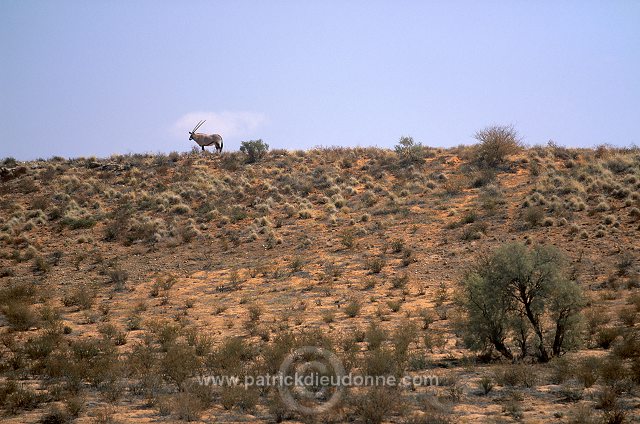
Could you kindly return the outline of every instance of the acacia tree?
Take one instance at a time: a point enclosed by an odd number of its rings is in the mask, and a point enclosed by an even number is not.
[[[477,148],[476,155],[476,161],[482,165],[492,168],[498,167],[505,162],[507,156],[517,153],[522,148],[522,144],[517,132],[513,126],[506,126],[494,125],[481,130],[475,133],[474,138],[480,142]]]
[[[508,359],[514,359],[513,347],[518,347],[520,359],[529,354],[531,346],[535,356],[542,362],[547,362],[551,357],[559,355],[571,345],[576,332],[579,315],[583,300],[580,287],[566,276],[566,259],[556,248],[542,245],[529,249],[521,243],[512,243],[501,247],[492,254],[481,258],[476,265],[462,280],[460,302],[465,313],[463,330],[468,347],[478,350],[492,347]]]

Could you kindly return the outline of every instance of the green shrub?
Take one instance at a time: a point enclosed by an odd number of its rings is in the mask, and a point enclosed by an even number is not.
[[[601,364],[601,360],[596,357],[588,357],[581,360],[578,365],[575,369],[575,373],[578,380],[582,383],[585,388],[590,388],[596,382],[598,378],[599,368]]]
[[[392,287],[396,289],[400,289],[404,288],[407,284],[409,280],[409,277],[407,273],[402,273],[404,274],[397,274],[392,277]]]
[[[228,410],[235,408],[239,409],[241,411],[249,411],[253,409],[257,403],[259,398],[259,394],[257,390],[251,387],[247,389],[242,386],[229,386],[223,388],[220,401],[223,407]]]
[[[382,423],[391,413],[399,408],[400,404],[399,394],[395,391],[386,387],[374,387],[367,389],[366,393],[354,396],[350,401],[356,416],[360,418],[360,421],[364,423],[377,424]]]
[[[604,349],[609,349],[614,341],[620,334],[620,329],[615,327],[602,327],[597,331],[596,336],[596,342],[598,346]]]
[[[535,383],[535,377],[536,373],[532,371],[531,366],[520,364],[512,364],[510,365],[505,365],[496,372],[495,376],[496,380],[500,385],[513,387],[518,386],[532,387]]]
[[[380,326],[373,322],[371,322],[365,334],[365,339],[367,343],[367,348],[370,350],[374,350],[378,349],[387,338],[387,334]]]
[[[34,258],[32,268],[34,272],[41,273],[45,273],[49,271],[51,266],[49,262],[42,256],[37,254]]]
[[[27,357],[33,360],[38,360],[46,358],[58,345],[61,338],[59,333],[55,333],[47,332],[33,338],[28,339],[24,345],[23,350]]]
[[[395,151],[398,156],[402,164],[422,163],[426,156],[426,152],[424,148],[421,143],[415,143],[412,137],[406,136],[400,137],[399,143],[395,147]]]
[[[248,311],[249,316],[249,320],[255,322],[259,320],[261,316],[263,311],[261,307],[256,304],[252,304],[254,305],[249,306]]]
[[[544,217],[544,209],[539,206],[531,206],[526,208],[523,214],[523,218],[529,227],[535,227],[539,226],[542,222]]]
[[[524,244],[511,243],[501,247],[488,256],[480,258],[476,266],[462,279],[460,300],[464,313],[463,335],[466,343],[471,349],[484,350],[491,345],[506,358],[514,359],[511,342],[516,341],[522,356],[533,353],[540,361],[545,362],[571,347],[577,335],[578,318],[583,302],[580,286],[566,277],[567,261],[556,248],[540,245],[529,250]],[[531,341],[529,337],[524,337],[530,332],[534,333],[536,342],[532,353],[529,345]],[[524,311],[521,316],[517,311]]]
[[[422,327],[425,330],[429,329],[429,327],[436,319],[435,315],[432,310],[426,308],[422,308],[418,310],[418,315],[421,319],[423,324]]]
[[[403,365],[401,358],[397,357],[392,349],[385,347],[380,347],[380,348],[367,352],[362,360],[362,369],[365,375],[374,376],[381,376],[398,375]]]
[[[400,300],[391,300],[387,301],[388,308],[393,312],[398,312],[400,309],[402,305],[402,301]]]
[[[174,400],[173,409],[178,419],[190,422],[199,420],[200,416],[205,408],[205,405],[196,395],[186,392],[176,394]]]
[[[613,352],[616,357],[621,358],[640,358],[640,332],[634,329],[630,329],[624,332],[623,338],[620,342],[615,344]]]
[[[170,346],[167,350],[166,354],[161,361],[161,365],[164,375],[171,381],[175,383],[178,387],[182,387],[186,380],[194,374],[198,369],[199,365],[199,361],[195,353],[195,349],[190,346],[181,343],[177,343]]]
[[[355,247],[357,243],[357,238],[356,240],[355,232],[352,230],[345,230],[340,236],[340,240],[341,242],[347,249],[351,249]]]
[[[11,168],[16,167],[18,163],[16,159],[12,157],[5,157],[2,161],[2,166],[9,168]]]
[[[633,254],[627,251],[626,251],[619,254],[616,266],[618,270],[618,275],[623,276],[628,275],[629,271],[633,269],[635,258]]]
[[[302,258],[298,257],[294,257],[289,264],[289,268],[291,269],[291,273],[293,274],[302,271],[305,265],[305,261]]]
[[[370,258],[366,263],[366,269],[367,269],[373,274],[379,274],[382,270],[384,267],[386,263],[383,257],[373,257],[375,258]]]
[[[618,316],[620,320],[625,326],[630,327],[634,327],[636,321],[637,313],[634,307],[623,307],[618,312]]]
[[[391,242],[391,247],[393,252],[395,253],[399,253],[403,251],[404,247],[404,241],[400,239],[396,239]]]
[[[258,161],[264,157],[269,149],[269,144],[265,143],[260,139],[257,140],[243,141],[240,147],[240,151],[247,155],[246,163],[254,163]]]
[[[346,315],[351,318],[357,316],[360,311],[361,307],[360,303],[357,300],[353,299],[345,306],[344,310]]]
[[[30,389],[24,387],[12,381],[7,381],[7,382],[0,384],[0,404],[8,413],[15,414],[22,410],[31,410],[36,408],[42,401],[42,397]]]
[[[394,348],[394,352],[398,358],[403,357],[407,354],[410,344],[416,340],[418,336],[418,331],[416,325],[412,322],[407,322],[400,325],[394,332],[392,336],[392,343]]]
[[[483,166],[492,167],[496,167],[502,165],[508,156],[516,153],[520,151],[522,147],[520,140],[516,131],[512,126],[491,126],[477,132],[473,137],[481,143],[477,148],[475,160]]]
[[[335,318],[335,315],[333,311],[330,310],[328,311],[323,312],[322,317],[323,321],[328,324],[334,322]]]
[[[255,353],[253,349],[243,338],[237,337],[233,337],[228,339],[220,346],[207,358],[206,365],[208,369],[216,373],[223,374],[232,374],[239,373],[244,365],[255,357]],[[276,337],[276,341],[282,339]]]
[[[503,412],[510,416],[516,421],[520,421],[524,418],[524,413],[522,409],[522,401],[512,400],[507,401],[507,402],[503,407]]]
[[[32,309],[31,305],[21,301],[10,303],[2,307],[1,310],[12,329],[19,331],[25,331],[34,326],[38,323],[38,316]]]
[[[57,406],[52,406],[42,417],[39,422],[41,424],[64,424],[68,423],[72,421],[70,414],[66,410],[61,409]]]
[[[483,376],[485,377],[482,377],[479,384],[483,394],[486,395],[493,389],[494,385],[493,380],[492,378],[488,376]]]
[[[95,291],[91,288],[86,285],[82,283],[71,289],[70,289],[68,293],[64,295],[63,299],[62,299],[64,306],[77,306],[81,310],[85,310],[90,309],[94,301],[95,297]]]
[[[120,266],[115,266],[107,271],[107,274],[110,279],[111,283],[114,284],[114,289],[117,291],[123,291],[125,288],[125,284],[128,279],[128,272]]]

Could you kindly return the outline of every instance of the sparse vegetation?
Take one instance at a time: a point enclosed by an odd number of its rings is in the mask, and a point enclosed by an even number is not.
[[[368,148],[319,148],[306,151],[263,150],[253,161],[248,150],[207,156],[200,152],[30,161],[14,165],[25,169],[0,186],[0,411],[7,420],[53,422],[131,420],[131,410],[152,420],[307,420],[286,407],[275,390],[226,390],[192,384],[199,375],[256,375],[277,372],[285,356],[299,346],[322,346],[337,354],[348,372],[377,375],[438,375],[441,385],[427,389],[417,385],[377,392],[371,386],[351,391],[327,421],[457,422],[471,404],[479,421],[535,418],[542,421],[593,422],[640,419],[634,408],[636,387],[640,382],[638,227],[640,200],[640,171],[637,148],[572,149],[553,144],[523,149],[514,133],[515,143],[491,150],[496,144],[436,149],[405,140],[395,150]]]

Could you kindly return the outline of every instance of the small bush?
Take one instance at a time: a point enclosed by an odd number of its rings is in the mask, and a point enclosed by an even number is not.
[[[258,161],[264,157],[269,149],[269,145],[263,142],[261,138],[257,140],[243,141],[240,147],[240,151],[247,155],[246,163],[254,163]]]
[[[198,420],[205,407],[203,403],[198,397],[191,393],[178,393],[175,398],[173,408],[176,415],[180,420],[189,421],[194,421]]]
[[[353,299],[346,305],[344,309],[345,313],[348,317],[353,318],[358,315],[359,311],[360,313],[361,306],[359,302],[357,300]]]
[[[405,248],[402,253],[402,266],[406,267],[410,265],[411,264],[413,260],[412,255],[412,250],[408,248]]]
[[[523,218],[529,227],[535,227],[540,226],[542,222],[544,217],[544,211],[542,207],[538,206],[531,206],[524,210]]]
[[[600,367],[601,363],[600,359],[595,357],[587,357],[582,360],[578,365],[575,370],[576,376],[578,380],[582,383],[585,388],[590,388],[597,381],[598,377],[598,368]]]
[[[223,407],[228,410],[235,408],[239,409],[241,411],[249,411],[253,409],[257,403],[260,394],[253,388],[247,389],[241,386],[229,386],[223,388],[220,401]]]
[[[602,391],[598,393],[597,400],[595,406],[597,409],[601,409],[607,411],[611,411],[617,408],[619,400],[619,395],[613,388],[609,387],[604,387]]]
[[[493,389],[494,385],[493,380],[492,378],[488,376],[483,376],[485,377],[482,377],[479,384],[483,394],[486,395]]]
[[[625,307],[620,309],[618,313],[618,317],[623,324],[628,327],[632,327],[636,324],[637,313],[634,307]]]
[[[350,249],[354,248],[357,244],[357,240],[355,236],[355,232],[352,230],[347,230],[342,233],[340,237],[340,241],[345,248]]]
[[[620,330],[615,327],[601,327],[596,334],[596,342],[598,346],[604,349],[609,349],[614,341],[620,334]]]
[[[400,275],[394,275],[392,279],[392,287],[396,289],[400,289],[404,288],[407,284],[409,280],[408,273],[404,273]]]
[[[15,414],[22,410],[31,410],[36,408],[41,403],[42,399],[38,394],[31,390],[18,385],[15,383],[10,381],[1,386],[0,387],[0,400],[3,400],[3,406],[5,410],[12,414]]]
[[[105,339],[110,341],[117,346],[120,346],[126,344],[126,339],[127,335],[126,332],[120,331],[115,325],[108,323],[98,326],[98,331]]]
[[[378,424],[383,422],[385,418],[398,408],[400,399],[397,392],[385,387],[372,387],[366,392],[351,399],[351,403],[353,407],[355,415],[360,418],[361,422],[373,424]]]
[[[619,358],[640,358],[640,332],[633,330],[626,331],[622,340],[614,346],[614,355]]]
[[[503,164],[508,156],[519,152],[522,147],[521,142],[515,129],[511,126],[491,126],[477,132],[473,137],[480,142],[476,154],[476,161],[485,166],[490,167],[496,167]]]
[[[502,386],[518,386],[531,387],[535,386],[536,380],[536,372],[531,366],[522,364],[515,364],[513,365],[506,365],[501,370],[496,373],[496,379]]]
[[[522,402],[514,400],[510,400],[503,406],[503,410],[506,414],[511,416],[514,420],[519,421],[523,419],[524,415],[522,408]]]
[[[32,268],[34,272],[41,273],[45,273],[49,271],[50,269],[50,264],[44,257],[40,255],[36,255],[34,258]]]
[[[485,223],[473,223],[473,224],[465,226],[462,232],[461,239],[465,241],[476,240],[481,239],[487,228],[487,226]]]
[[[254,304],[254,305],[249,306],[248,311],[249,316],[249,320],[253,322],[257,322],[260,318],[262,314],[262,308],[258,305]]]
[[[95,291],[84,284],[80,284],[69,291],[62,299],[64,306],[77,306],[81,310],[85,310],[90,309],[94,301],[95,295]]]
[[[65,424],[71,421],[71,417],[68,412],[63,410],[56,406],[53,406],[48,412],[43,415],[39,422],[41,424]]]
[[[293,257],[289,265],[292,274],[302,271],[305,265],[305,261],[302,258],[298,257]]]
[[[422,163],[426,155],[425,149],[421,143],[415,143],[412,137],[406,136],[400,137],[399,143],[395,147],[395,151],[398,156],[400,160],[403,164]]]
[[[373,274],[379,274],[382,270],[384,267],[386,263],[383,257],[375,257],[370,259],[366,262],[366,269],[367,269]]]
[[[392,312],[398,312],[400,309],[402,305],[402,301],[398,300],[391,300],[387,302],[387,304],[389,308]]]
[[[607,386],[615,388],[619,390],[621,385],[628,375],[628,371],[623,361],[620,361],[619,358],[613,357],[608,357],[603,360],[599,368],[599,374],[603,381]]]
[[[378,349],[387,338],[387,333],[383,329],[373,322],[371,322],[365,334],[365,338],[367,345],[368,350],[374,350]]]
[[[37,314],[32,309],[30,305],[24,302],[13,302],[3,306],[1,310],[9,324],[14,330],[21,331],[25,331],[37,324],[38,320]]]
[[[162,359],[161,362],[163,374],[171,381],[175,383],[178,387],[182,387],[185,381],[197,371],[199,365],[199,361],[192,347],[181,343],[177,343],[168,347],[166,354]]]
[[[465,175],[453,175],[446,179],[443,184],[444,193],[451,196],[461,194],[469,185],[469,178]]]
[[[618,270],[618,275],[623,276],[627,275],[633,267],[635,260],[634,255],[629,252],[622,252],[619,256],[617,261],[616,266]]]
[[[399,357],[405,357],[409,349],[409,345],[417,339],[418,335],[418,331],[416,325],[412,322],[408,322],[402,324],[397,328],[393,334],[392,339],[395,354]]]
[[[393,252],[395,253],[399,253],[403,251],[404,247],[404,241],[400,239],[396,239],[391,242],[391,247]]]
[[[426,308],[422,308],[417,312],[420,317],[423,323],[422,329],[427,330],[429,327],[436,319],[435,315],[432,310]]]
[[[125,284],[128,279],[128,272],[124,269],[119,266],[117,266],[107,271],[108,276],[112,284],[114,284],[114,289],[117,291],[123,291],[125,288]]]

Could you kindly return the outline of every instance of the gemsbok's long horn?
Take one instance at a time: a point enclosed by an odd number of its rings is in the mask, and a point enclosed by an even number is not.
[[[201,126],[207,121],[205,120],[201,120],[192,131],[192,133],[195,133],[200,127]]]

